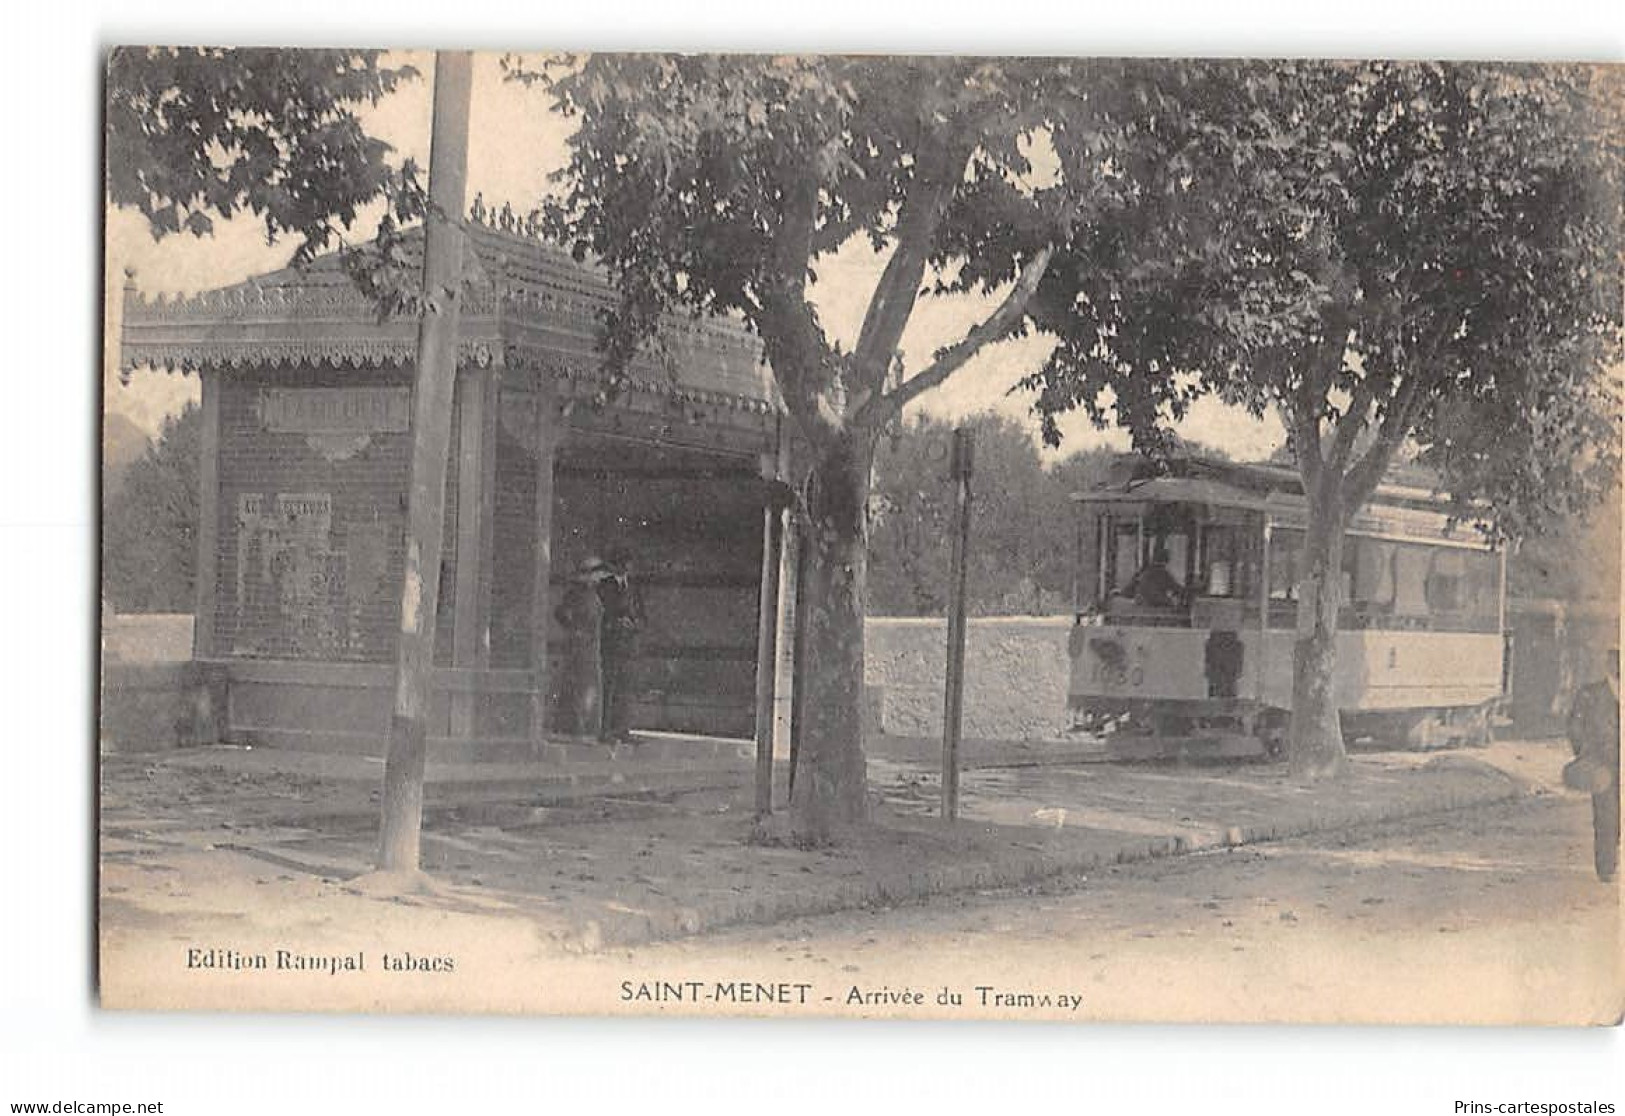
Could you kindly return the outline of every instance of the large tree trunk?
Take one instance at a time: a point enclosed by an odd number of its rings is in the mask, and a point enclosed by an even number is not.
[[[1289,772],[1295,777],[1312,780],[1341,775],[1347,763],[1340,723],[1335,684],[1339,611],[1342,601],[1342,554],[1345,519],[1339,495],[1311,496],[1299,588],[1297,636],[1294,648],[1293,701],[1288,752]]]
[[[791,832],[798,842],[828,843],[841,828],[861,821],[867,816],[866,769],[862,737],[864,649],[864,607],[867,552],[867,506],[872,450],[862,432],[817,459],[808,485],[805,578],[800,588],[805,600],[803,645],[804,660],[799,666],[798,687],[807,687],[791,810]]]

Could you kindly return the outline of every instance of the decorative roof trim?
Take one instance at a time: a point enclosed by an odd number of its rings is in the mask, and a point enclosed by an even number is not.
[[[358,369],[410,364],[415,357],[417,323],[408,317],[379,320],[375,305],[351,283],[331,255],[304,269],[286,268],[228,287],[182,297],[143,297],[130,274],[125,285],[121,370],[147,366],[192,371],[282,367]],[[561,251],[515,232],[472,223],[465,226],[472,251],[462,306],[459,366],[557,366],[573,381],[603,383],[596,352],[599,313],[612,306],[615,298],[600,270],[571,262]],[[675,363],[691,377],[707,381],[703,388],[672,375],[660,356],[648,352],[635,360],[627,386],[678,401],[759,414],[781,413],[785,406],[764,360],[761,341],[737,323],[672,314],[662,323],[662,339]]]
[[[124,372],[142,367],[183,372],[217,371],[222,373],[263,368],[325,368],[359,370],[410,365],[416,354],[416,342],[403,343],[387,339],[354,339],[339,341],[320,339],[284,339],[244,343],[233,340],[174,342],[126,342],[120,366]],[[501,367],[506,355],[501,344],[483,340],[466,340],[459,343],[458,367],[463,368]]]
[[[783,412],[776,399],[768,400],[732,393],[696,388],[666,377],[631,375],[623,383],[624,390],[662,397],[675,402],[726,409],[755,415],[772,416]],[[538,372],[567,383],[572,387],[596,392],[606,379],[595,364],[562,358],[556,353],[523,344],[509,344],[505,352],[504,366],[518,370]]]

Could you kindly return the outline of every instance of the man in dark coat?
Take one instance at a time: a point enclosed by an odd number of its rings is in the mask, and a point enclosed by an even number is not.
[[[1581,689],[1576,696],[1568,723],[1568,737],[1578,762],[1570,768],[1577,770],[1592,795],[1595,869],[1599,879],[1611,883],[1616,876],[1620,838],[1620,746],[1619,651],[1609,651],[1607,677]]]
[[[1159,543],[1154,549],[1151,562],[1136,573],[1126,590],[1140,605],[1161,608],[1175,608],[1184,604],[1184,588],[1168,569],[1169,553],[1166,547]]]

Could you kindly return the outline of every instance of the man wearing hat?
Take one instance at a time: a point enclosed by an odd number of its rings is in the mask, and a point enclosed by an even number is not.
[[[1616,876],[1620,836],[1620,796],[1619,781],[1620,747],[1619,650],[1608,652],[1606,677],[1581,689],[1576,696],[1568,724],[1568,734],[1576,759],[1563,771],[1566,785],[1591,792],[1594,832],[1594,862],[1597,875],[1603,882],[1612,882]]]

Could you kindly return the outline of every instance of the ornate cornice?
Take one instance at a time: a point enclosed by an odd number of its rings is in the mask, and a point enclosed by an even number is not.
[[[710,390],[665,376],[629,375],[621,384],[621,393],[639,393],[697,407],[717,408],[757,415],[774,415],[780,411],[775,399],[754,397],[725,391]],[[505,366],[518,370],[540,373],[568,386],[571,391],[580,394],[596,394],[605,381],[603,375],[591,361],[566,359],[547,349],[523,344],[510,344],[505,351]]]
[[[233,286],[184,297],[144,297],[126,277],[120,368],[152,367],[188,371],[233,371],[259,367],[364,369],[411,364],[416,352],[416,320],[407,317],[380,319],[373,303],[352,284],[331,255],[302,270],[284,269]],[[602,384],[595,342],[600,314],[613,304],[613,295],[600,269],[574,263],[557,250],[516,233],[473,223],[466,226],[472,253],[460,322],[459,361],[462,366],[546,368],[573,382]],[[762,358],[760,341],[735,323],[672,316],[662,326],[665,360],[648,353],[635,360],[623,388],[697,406],[761,414],[781,412],[782,402]]]

